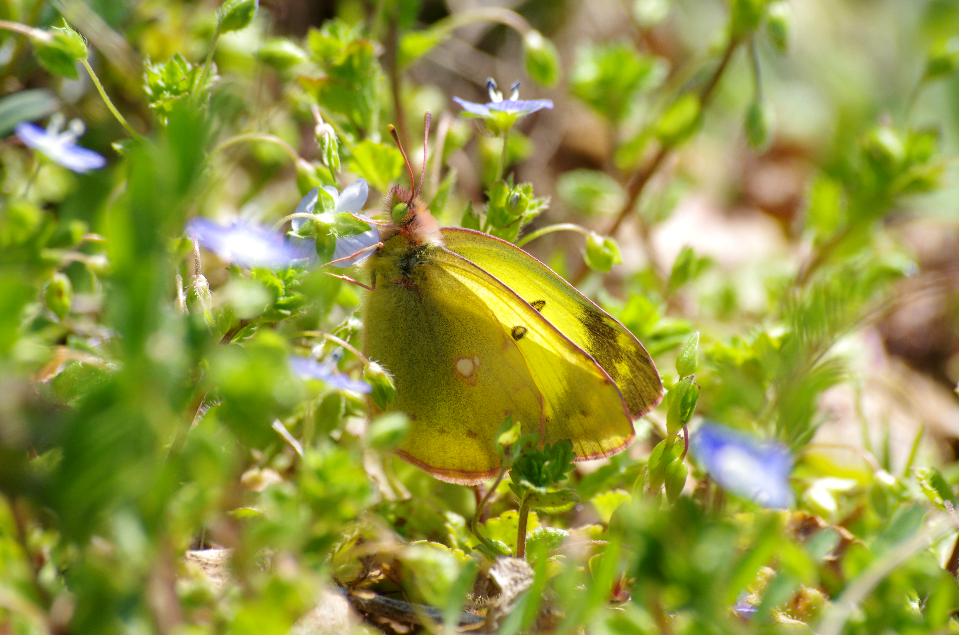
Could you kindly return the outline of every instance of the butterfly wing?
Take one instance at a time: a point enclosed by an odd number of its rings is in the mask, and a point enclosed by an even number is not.
[[[410,418],[410,430],[398,450],[400,455],[442,480],[472,485],[496,474],[500,465],[500,454],[495,441],[499,427],[509,415],[534,428],[540,427],[543,412],[541,395],[529,373],[524,358],[499,321],[469,287],[430,261],[418,265],[410,279],[377,278],[374,290],[367,296],[364,312],[364,348],[367,355],[387,368],[393,374],[397,392],[394,400],[386,409],[405,412]]]
[[[543,420],[540,433],[542,442],[548,444],[567,439],[572,442],[577,460],[583,460],[608,456],[624,448],[634,435],[630,414],[618,388],[606,371],[590,356],[569,339],[509,287],[471,261],[443,247],[437,247],[432,258],[450,276],[462,283],[498,321],[504,334],[512,341],[525,360],[529,372],[543,399]]]
[[[501,460],[495,439],[500,425],[508,415],[520,421],[524,431],[537,433],[544,444],[570,438],[579,460],[607,456],[625,447],[633,435],[632,425],[617,386],[599,365],[507,287],[469,261],[436,245],[419,252],[415,264],[409,255],[391,255],[389,249],[371,259],[376,276],[374,290],[368,295],[365,307],[365,351],[394,374],[398,394],[388,409],[404,411],[411,419],[411,430],[399,449],[401,455],[443,480],[471,484],[496,474]],[[394,260],[385,269],[381,260]]]
[[[644,414],[660,403],[664,389],[659,375],[649,354],[635,336],[622,324],[598,306],[542,262],[513,244],[487,234],[461,228],[441,228],[441,235],[446,248],[468,259],[501,281],[521,296],[574,343],[593,357],[613,379],[618,386],[634,419]]]

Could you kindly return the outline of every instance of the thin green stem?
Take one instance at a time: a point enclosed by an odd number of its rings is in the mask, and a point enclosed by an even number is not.
[[[572,223],[559,223],[546,226],[527,234],[516,243],[517,247],[522,247],[527,244],[546,235],[553,233],[566,231],[575,232],[587,237],[590,233],[590,231],[579,225]]]
[[[480,525],[486,505],[493,495],[505,476],[507,469],[506,464],[503,464],[491,487],[477,503],[475,514],[469,522],[469,529],[488,551],[495,556],[499,555],[497,548],[492,541],[480,532]]]
[[[500,153],[498,177],[499,180],[504,180],[508,167],[508,130],[501,134],[501,149]]]
[[[751,63],[754,97],[755,101],[760,103],[763,99],[763,89],[761,75],[761,68],[760,59],[755,42],[754,37],[749,43],[749,50]]]
[[[41,160],[40,162],[35,155],[33,158],[33,167],[24,187],[21,197],[26,199],[32,186],[35,181],[42,166]]]
[[[106,92],[98,77],[87,60],[84,59],[80,61],[90,78],[98,93],[112,115],[134,139],[140,139],[140,135],[133,129],[116,107]]]
[[[0,20],[0,29],[13,32],[35,39],[45,41],[49,40],[50,36],[44,31],[21,23],[4,20]]]
[[[287,215],[276,222],[273,227],[276,230],[281,228],[288,222],[295,219],[301,219],[310,220],[316,217],[313,213],[303,212],[295,212],[295,213]]]
[[[501,7],[479,7],[479,8],[462,11],[442,21],[433,27],[440,30],[446,34],[458,28],[478,22],[490,22],[503,24],[523,36],[533,30],[529,23],[518,13],[509,9]]]
[[[272,134],[254,133],[244,133],[229,138],[218,145],[214,150],[215,153],[223,151],[230,147],[244,142],[257,141],[274,144],[282,148],[290,158],[292,162],[296,165],[300,163],[302,159],[294,148],[284,140]]]
[[[663,143],[655,152],[628,181],[626,185],[627,196],[624,204],[610,226],[604,234],[613,238],[621,226],[633,213],[644,189],[675,149],[677,143]],[[730,64],[736,51],[743,41],[739,38],[730,38],[720,60],[717,65],[714,72],[698,94],[699,108],[703,112],[713,99],[720,81]],[[642,228],[641,237],[650,261],[655,265],[654,271],[662,278],[657,266],[657,262],[650,250],[655,247],[650,238],[650,230],[646,223]],[[576,285],[584,279],[589,272],[588,264],[582,264],[581,269],[571,281]]]

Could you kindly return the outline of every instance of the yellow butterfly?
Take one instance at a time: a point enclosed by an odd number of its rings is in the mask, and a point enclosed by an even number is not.
[[[664,392],[660,376],[644,347],[630,331],[539,260],[510,243],[484,233],[461,228],[441,228],[419,198],[425,167],[418,183],[397,134],[391,129],[410,176],[410,188],[394,186],[388,195],[393,220],[381,230],[381,240],[363,266],[370,277],[370,291],[363,306],[365,354],[388,369],[394,376],[397,393],[387,410],[400,410],[410,417],[410,428],[398,454],[443,481],[473,485],[497,474],[502,458],[495,439],[507,416],[521,423],[522,432],[535,433],[542,445],[570,439],[578,461],[606,457],[624,449],[634,436],[633,421],[657,405]],[[429,113],[425,118],[425,158],[430,124]]]

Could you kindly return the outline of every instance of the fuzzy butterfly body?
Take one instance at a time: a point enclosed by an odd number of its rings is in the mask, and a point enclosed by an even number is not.
[[[382,243],[365,263],[372,289],[364,302],[364,348],[367,355],[387,368],[394,376],[397,392],[388,410],[399,410],[410,416],[410,429],[398,453],[442,480],[468,484],[477,483],[499,472],[501,457],[496,440],[499,427],[509,416],[544,444],[570,439],[578,461],[608,456],[624,448],[633,437],[632,420],[658,404],[664,388],[648,353],[629,331],[550,269],[514,245],[482,233],[455,228],[439,228],[431,215],[417,200],[412,173],[412,188],[401,197],[393,191],[395,222],[382,232]]]

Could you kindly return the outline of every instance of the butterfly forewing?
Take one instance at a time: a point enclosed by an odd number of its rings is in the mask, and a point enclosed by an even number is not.
[[[409,434],[398,450],[401,455],[443,480],[471,484],[497,473],[501,457],[495,442],[499,427],[509,415],[537,429],[543,420],[542,397],[514,340],[476,290],[427,257],[418,258],[416,265],[402,260],[393,263],[389,254],[365,306],[365,349],[368,356],[384,365],[395,376],[396,398],[388,410],[401,410],[411,418]],[[400,262],[402,273],[392,266]],[[381,256],[374,256],[375,268]]]
[[[606,457],[624,448],[633,436],[633,429],[626,405],[615,383],[601,366],[505,284],[469,260],[445,248],[435,248],[431,259],[472,292],[500,323],[503,332],[523,356],[528,370],[543,398],[544,419],[541,432],[543,444],[567,439],[571,440],[577,459]],[[497,376],[504,371],[499,368],[486,372]]]
[[[637,418],[657,405],[664,392],[660,377],[647,351],[630,331],[544,264],[513,244],[483,233],[460,228],[442,228],[441,233],[446,248],[468,259],[516,292],[574,343],[593,357],[617,384],[633,417]]]

